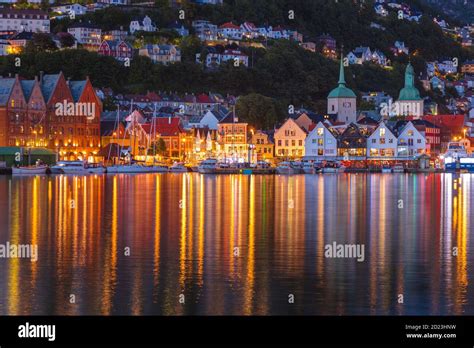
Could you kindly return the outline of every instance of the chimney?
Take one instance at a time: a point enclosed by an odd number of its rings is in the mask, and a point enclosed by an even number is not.
[[[39,83],[42,84],[44,75],[44,71],[40,71],[39,79]]]
[[[70,86],[70,77],[68,77],[66,82],[68,87]]]

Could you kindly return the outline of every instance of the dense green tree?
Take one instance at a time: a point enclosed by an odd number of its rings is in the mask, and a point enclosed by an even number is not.
[[[285,114],[281,105],[274,99],[259,94],[253,93],[248,95],[240,97],[238,99],[236,107],[236,113],[239,118],[239,121],[243,121],[249,123],[249,125],[257,128],[258,129],[269,129],[273,128],[284,118]]]

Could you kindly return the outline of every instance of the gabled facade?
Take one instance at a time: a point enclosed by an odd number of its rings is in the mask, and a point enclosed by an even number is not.
[[[279,129],[275,131],[274,137],[275,145],[275,157],[284,158],[299,158],[304,156],[306,133],[292,118],[288,118],[285,122]]]
[[[133,56],[133,49],[130,44],[124,41],[120,40],[104,40],[99,47],[98,51],[99,55],[110,56],[120,61],[124,61],[126,59],[131,59]]]
[[[388,157],[397,157],[397,151],[398,141],[396,136],[387,125],[382,121],[375,130],[369,137],[367,141],[367,155],[368,159],[376,159]]]
[[[219,122],[218,127],[218,142],[220,147],[219,156],[222,159],[237,162],[243,162],[247,161],[249,148],[248,149],[247,132],[248,123],[243,122],[239,122],[238,118],[230,112],[229,115]]]
[[[58,151],[60,158],[77,159],[89,159],[95,156],[100,146],[100,116],[102,105],[89,80],[83,81],[66,81],[62,73],[51,75],[41,75],[33,80],[7,79],[0,78],[0,86],[5,94],[0,94],[0,146],[9,146],[45,147]],[[90,115],[81,111],[93,110],[94,114]]]
[[[331,130],[329,126],[322,122],[318,122],[318,124],[314,127],[305,140],[305,157],[318,160],[335,158],[337,155],[337,134],[335,131]]]
[[[412,122],[408,122],[399,133],[398,140],[397,149],[398,157],[404,157],[406,158],[418,156],[424,154],[426,151],[426,141],[424,137],[415,127]]]
[[[352,157],[365,157],[367,152],[367,137],[363,129],[362,129],[355,124],[351,122],[338,138],[338,155],[344,158],[349,159]]]
[[[254,146],[253,152],[254,156],[257,161],[262,160],[272,160],[274,156],[274,144],[270,139],[268,134],[260,130],[258,130],[254,132],[253,131],[250,139],[250,143]]]

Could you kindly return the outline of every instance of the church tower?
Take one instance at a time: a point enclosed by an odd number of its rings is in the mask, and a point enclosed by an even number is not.
[[[395,103],[394,112],[397,116],[412,116],[416,118],[420,118],[423,114],[424,108],[424,103],[417,88],[415,86],[415,76],[413,67],[410,62],[406,67],[405,76],[405,86],[401,90],[397,102]]]
[[[339,77],[338,86],[329,93],[328,98],[328,114],[337,114],[337,122],[342,122],[348,124],[352,122],[356,122],[357,115],[356,114],[356,95],[351,89],[347,88],[345,80],[344,71],[343,57],[341,52],[340,70]]]

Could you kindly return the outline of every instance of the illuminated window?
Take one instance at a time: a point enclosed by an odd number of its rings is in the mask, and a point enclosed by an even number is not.
[[[11,101],[11,107],[15,107],[15,102],[13,98]]]
[[[379,131],[379,135],[380,137],[384,137],[386,132],[386,129],[385,128],[381,128]]]
[[[322,128],[318,128],[317,130],[317,134],[320,136],[322,136],[324,132],[324,129]]]

